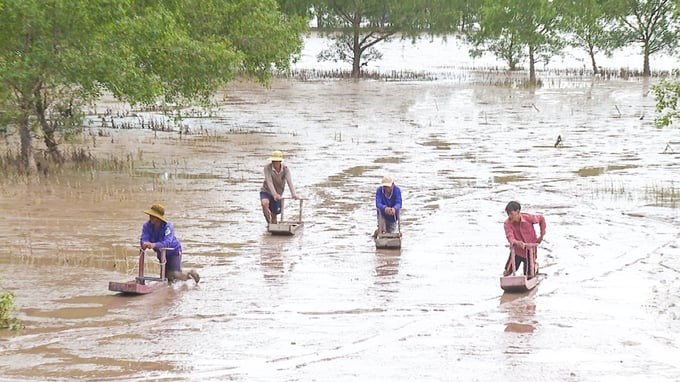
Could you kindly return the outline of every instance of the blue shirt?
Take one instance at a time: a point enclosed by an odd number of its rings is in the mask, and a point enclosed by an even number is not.
[[[398,220],[399,213],[402,203],[401,191],[399,187],[393,184],[392,188],[392,192],[389,198],[387,196],[384,191],[382,186],[378,187],[376,191],[376,195],[375,199],[376,203],[376,207],[382,217],[386,219],[386,221],[394,221]],[[387,207],[391,207],[395,209],[395,216],[385,215],[384,210]]]
[[[156,230],[149,220],[143,224],[140,240],[140,246],[145,242],[151,242],[156,244],[155,253],[160,254],[160,248],[172,248],[172,250],[165,251],[167,256],[181,253],[182,249],[180,241],[176,238],[173,225],[168,222],[162,222],[160,228]]]

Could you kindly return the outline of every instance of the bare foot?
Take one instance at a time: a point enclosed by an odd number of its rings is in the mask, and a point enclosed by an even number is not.
[[[200,275],[194,270],[190,270],[188,273],[189,276],[194,280],[196,284],[198,284],[200,280]]]

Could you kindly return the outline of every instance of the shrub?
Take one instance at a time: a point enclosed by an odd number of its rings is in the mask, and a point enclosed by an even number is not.
[[[0,295],[0,329],[7,329],[14,330],[21,329],[24,327],[20,320],[14,316],[17,310],[14,303],[14,295],[9,292],[2,292]]]

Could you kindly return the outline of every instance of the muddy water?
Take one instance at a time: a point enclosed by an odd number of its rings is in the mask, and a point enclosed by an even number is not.
[[[1,286],[14,293],[25,331],[0,333],[0,380],[240,380],[244,381],[543,380],[588,381],[615,380],[680,380],[679,211],[677,203],[680,145],[677,130],[653,128],[653,100],[648,95],[648,83],[555,81],[536,91],[439,82],[417,83],[320,81],[304,83],[277,82],[269,89],[235,83],[209,116],[183,119],[191,134],[104,129],[95,121],[83,143],[100,156],[123,158],[129,168],[119,173],[96,171],[80,176],[51,174],[33,182],[2,180],[0,188]],[[145,216],[141,211],[156,201],[163,203],[185,248],[184,267],[200,270],[201,284],[179,283],[145,296],[127,297],[107,291],[108,282],[130,280],[136,272],[136,241]],[[498,280],[506,255],[502,224],[506,202],[519,199],[526,211],[545,214],[549,230],[538,257],[545,280],[531,294],[503,295]],[[299,193],[307,198],[303,206],[304,231],[295,237],[268,236],[257,200],[263,166],[272,149],[283,149]],[[403,247],[400,251],[375,251],[370,235],[374,227],[373,193],[384,173],[391,173],[404,192]],[[291,200],[285,214],[295,216],[298,208]],[[564,139],[561,148],[552,147],[558,135]]]

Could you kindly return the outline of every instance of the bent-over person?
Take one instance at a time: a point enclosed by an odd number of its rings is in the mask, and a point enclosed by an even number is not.
[[[180,242],[176,237],[173,225],[164,218],[165,208],[160,204],[155,204],[143,212],[149,216],[149,220],[143,224],[140,239],[140,246],[144,249],[152,249],[156,254],[160,262],[161,258],[161,248],[167,248],[166,255],[165,274],[169,281],[180,280],[185,281],[191,278],[198,284],[200,278],[199,274],[194,270],[184,273],[181,268],[182,254],[182,247]]]
[[[505,208],[508,217],[504,223],[504,229],[506,237],[510,245],[514,247],[515,251],[515,270],[512,269],[511,257],[509,256],[504,269],[504,276],[507,276],[517,271],[520,264],[523,264],[523,274],[533,277],[536,269],[536,258],[529,258],[530,251],[525,244],[541,244],[546,231],[546,223],[544,217],[539,214],[522,213],[520,204],[515,201],[510,201]],[[536,237],[536,231],[533,225],[538,225],[540,230],[540,236]],[[529,272],[531,266],[533,270]]]
[[[287,183],[293,199],[299,199],[295,191],[290,170],[283,162],[283,153],[275,149],[269,159],[270,163],[264,166],[264,180],[260,190],[260,199],[263,214],[267,223],[277,224],[277,215],[281,214],[281,200]]]

